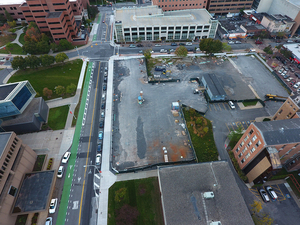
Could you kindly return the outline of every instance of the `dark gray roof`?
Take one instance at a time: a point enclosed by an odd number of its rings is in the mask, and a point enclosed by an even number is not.
[[[216,74],[205,74],[203,75],[205,80],[206,81],[209,88],[211,92],[214,96],[220,95],[221,96],[226,96],[226,94],[223,88],[218,79],[215,75]]]
[[[0,86],[0,100],[4,100],[13,90],[19,83],[13,83],[11,84],[4,84]]]
[[[254,17],[261,21],[262,20],[264,15],[268,16],[267,15],[269,14],[263,13],[256,13],[251,15],[255,16]]]
[[[166,224],[170,225],[189,224],[206,225],[213,221],[219,221],[223,224],[232,224],[254,225],[247,207],[241,194],[231,170],[229,167],[227,162],[221,161],[209,163],[201,163],[188,165],[164,167],[158,167],[160,189],[161,187],[162,201]],[[210,199],[204,199],[202,195],[206,192],[214,192],[214,198]]]
[[[54,181],[55,171],[51,170],[52,171],[45,171],[25,174],[24,178],[19,191],[16,201],[12,210],[12,213],[21,214],[32,212],[40,211],[48,209],[48,204],[50,197],[50,191],[52,187],[52,182]]]
[[[7,132],[5,133],[0,133],[0,157],[1,159],[4,150],[7,144],[8,140],[9,140],[11,135],[12,135],[12,132]]]
[[[47,16],[45,17],[48,18],[56,18],[61,17],[59,16],[63,13],[61,12],[49,12]]]
[[[274,120],[276,121],[255,122],[254,124],[260,131],[265,141],[266,145],[274,145],[292,143],[296,143],[300,142],[300,118],[296,118],[298,119]]]

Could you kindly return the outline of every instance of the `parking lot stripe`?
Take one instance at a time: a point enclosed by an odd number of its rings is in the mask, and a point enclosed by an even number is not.
[[[214,104],[213,105],[215,109],[216,112],[217,110]]]
[[[222,103],[223,106],[226,111],[227,109],[224,103]]]
[[[218,105],[220,109],[221,112],[222,110],[219,103],[218,104]]]
[[[282,201],[286,200],[286,197],[285,196],[278,185],[273,185],[271,186],[277,195],[278,197],[278,201]]]
[[[260,202],[264,203],[262,200],[260,195],[257,189],[255,188],[251,188],[249,189],[251,193],[255,195]]]
[[[212,111],[211,106],[211,104],[209,104],[209,110]]]
[[[226,122],[225,124],[229,132],[231,132],[231,131],[228,126]]]

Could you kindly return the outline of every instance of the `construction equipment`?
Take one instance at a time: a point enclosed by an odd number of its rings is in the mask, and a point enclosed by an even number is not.
[[[289,97],[280,96],[271,94],[267,94],[264,96],[268,99],[273,99],[278,98],[281,99],[279,98],[283,99],[287,99]]]
[[[143,95],[143,91],[140,91],[140,95],[138,97],[138,104],[142,104],[144,101]]]

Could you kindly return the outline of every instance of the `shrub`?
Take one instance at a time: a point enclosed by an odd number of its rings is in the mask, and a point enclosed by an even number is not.
[[[50,158],[48,162],[47,169],[47,170],[51,170],[53,162],[53,158]]]

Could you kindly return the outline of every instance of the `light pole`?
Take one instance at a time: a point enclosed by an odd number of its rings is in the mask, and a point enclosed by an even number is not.
[[[101,172],[101,170],[100,172],[96,165],[83,165],[84,168],[91,167],[93,167],[98,171],[99,175],[99,188],[98,201],[98,208],[99,210],[100,202],[100,189],[101,179],[100,178],[102,178],[101,174],[100,176]]]

